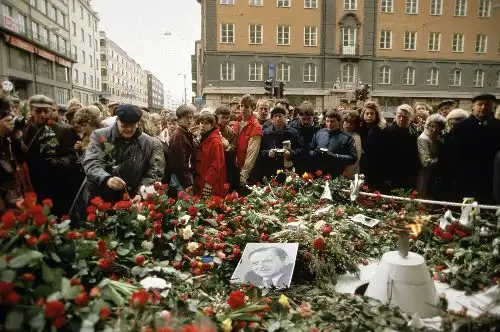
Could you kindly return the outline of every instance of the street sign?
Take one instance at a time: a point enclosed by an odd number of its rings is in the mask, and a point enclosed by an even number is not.
[[[194,98],[194,102],[196,105],[201,106],[203,103],[203,97],[198,97],[200,96]]]
[[[5,80],[7,81],[2,82],[2,89],[5,91],[10,93],[13,89],[13,83],[11,81]]]
[[[275,75],[275,65],[273,64],[269,64],[269,77],[270,79],[274,79]]]

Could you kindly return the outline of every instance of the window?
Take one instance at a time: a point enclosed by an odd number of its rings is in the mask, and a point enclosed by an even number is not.
[[[73,22],[72,23],[73,36],[77,36],[76,24],[77,23]]]
[[[73,45],[72,48],[73,48],[73,52],[72,56],[73,56],[76,58],[74,59],[78,61],[78,55],[77,46]]]
[[[36,5],[36,0],[31,0],[29,1],[31,6],[35,7]]]
[[[354,83],[355,81],[355,75],[356,77],[355,69],[356,69],[354,64],[349,63],[344,65],[343,64],[341,71],[341,82],[346,83]]]
[[[307,46],[313,46],[311,47],[317,46],[317,27],[306,26],[304,29],[304,45]]]
[[[89,33],[88,38],[89,47],[92,48],[92,41],[91,36]]]
[[[479,0],[478,9],[478,16],[481,17],[486,18],[490,17],[491,11],[491,0]]]
[[[75,83],[79,83],[79,72],[75,67],[73,75],[73,82]]]
[[[344,9],[347,10],[356,10],[357,8],[357,0],[344,0]]]
[[[474,72],[473,82],[473,86],[476,87],[483,87],[484,85],[484,70],[480,69],[476,69]]]
[[[87,77],[86,73],[83,73],[83,82],[82,82],[84,86],[87,84]]]
[[[39,8],[42,13],[47,14],[47,4],[46,0],[39,0]]]
[[[415,68],[411,67],[406,67],[403,72],[403,80],[402,84],[405,85],[414,85],[415,83]]]
[[[290,30],[291,30],[289,25],[278,25],[277,30],[277,44],[280,45],[290,45]]]
[[[249,5],[254,6],[263,6],[263,0],[250,0],[249,3]]]
[[[464,50],[464,34],[462,33],[455,33],[453,34],[452,45],[452,52],[463,52]]]
[[[394,12],[393,11],[393,0],[381,0],[381,12],[390,13]]]
[[[310,64],[310,63],[304,65],[304,70],[303,81],[306,82],[316,82],[316,65],[314,64]]]
[[[84,11],[82,6],[80,6],[80,19],[82,19],[83,21],[84,15]]]
[[[27,19],[26,21],[26,16],[20,13],[18,13],[18,21],[19,31],[21,34],[25,34],[26,32],[26,25]]]
[[[95,47],[94,45],[96,51],[97,49],[98,51],[98,46],[99,48],[98,43],[96,38],[94,41]]]
[[[3,4],[2,5],[2,11],[3,15],[7,16],[12,17],[12,8],[10,6]]]
[[[429,34],[428,47],[428,51],[431,51],[436,52],[440,51],[440,45],[441,33],[437,32],[430,32]]]
[[[249,81],[262,81],[263,79],[263,65],[260,63],[255,63],[255,62],[249,64]]]
[[[84,50],[82,50],[82,63],[85,64],[86,62],[86,54]]]
[[[39,35],[38,34],[39,30],[39,26],[37,22],[32,21],[32,34],[34,39],[37,40],[39,39]]]
[[[259,24],[257,25],[253,25],[253,24],[249,26],[249,43],[252,44],[262,44],[263,42],[263,25]]]
[[[89,27],[92,27],[92,23],[90,13],[88,13],[88,23]]]
[[[317,8],[317,0],[304,0],[304,8]]]
[[[405,13],[408,14],[418,14],[418,0],[405,0]]]
[[[93,59],[92,55],[89,55],[89,64],[92,69],[93,63]]]
[[[466,16],[467,10],[467,0],[456,0],[455,5],[455,16]]]
[[[220,77],[221,81],[234,81],[235,77],[234,73],[235,69],[234,63],[227,61],[220,64]]]
[[[43,44],[48,45],[49,41],[48,37],[49,35],[48,29],[47,29],[44,27],[40,27],[39,31],[40,33],[40,40]]]
[[[431,0],[430,7],[430,15],[442,15],[443,13],[443,0]]]
[[[57,8],[55,6],[51,5],[50,7],[49,5],[49,12],[48,14],[51,19],[55,21],[56,19]]]
[[[439,81],[439,69],[434,67],[428,69],[427,75],[426,82],[428,86],[437,86]]]
[[[453,69],[451,73],[451,86],[461,86],[462,71],[459,69]]]
[[[290,7],[290,1],[292,0],[277,0],[277,7]]]
[[[93,88],[94,84],[93,76],[91,75],[89,75],[89,79],[90,87]]]
[[[416,44],[417,36],[417,32],[413,31],[407,31],[405,32],[404,41],[404,50],[416,50]]]
[[[85,42],[85,37],[84,30],[85,29],[81,28],[81,41],[84,42]]]
[[[57,16],[57,23],[62,26],[65,27],[66,27],[66,16],[60,11],[58,11]]]
[[[99,67],[99,63],[97,57],[95,60],[95,68],[98,68]]]
[[[220,0],[220,4],[223,5],[233,5],[235,4],[235,0]]]
[[[391,68],[388,66],[383,66],[379,68],[378,79],[378,83],[382,85],[386,85],[391,84]]]
[[[482,54],[486,53],[487,49],[487,35],[481,34],[477,34],[476,37],[475,53],[479,53]]]
[[[379,49],[391,49],[392,47],[392,31],[390,30],[381,30],[380,35]]]
[[[35,67],[36,71],[36,74],[41,76],[44,77],[52,79],[53,78],[52,61],[46,59],[38,56],[36,58],[36,63]],[[38,88],[37,91],[38,93]]]
[[[280,63],[277,68],[277,80],[281,82],[289,82],[290,80],[290,65],[285,63]]]
[[[234,43],[234,24],[221,24],[221,43]]]
[[[94,20],[94,30],[96,33],[98,29],[97,28],[97,20]]]
[[[77,12],[76,11],[76,0],[72,0],[72,5],[73,13]]]

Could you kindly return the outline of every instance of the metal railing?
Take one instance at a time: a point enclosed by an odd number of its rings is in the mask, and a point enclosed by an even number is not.
[[[351,56],[359,56],[360,54],[360,49],[359,45],[345,45],[341,44],[339,48],[340,54],[340,55]]]

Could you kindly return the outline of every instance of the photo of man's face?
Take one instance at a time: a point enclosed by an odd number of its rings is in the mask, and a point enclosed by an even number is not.
[[[275,249],[271,248],[269,249],[255,252],[251,254],[250,259],[251,264],[251,268],[255,273],[261,277],[266,278],[274,277],[282,272],[285,262],[278,255]]]

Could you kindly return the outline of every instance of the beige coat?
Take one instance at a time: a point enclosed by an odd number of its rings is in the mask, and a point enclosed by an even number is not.
[[[419,136],[417,140],[419,157],[421,166],[418,176],[417,181],[417,189],[420,197],[428,197],[429,193],[429,181],[432,180],[432,176],[435,170],[438,161],[439,145],[439,141],[436,139],[432,139],[425,129],[424,132]]]
[[[355,142],[357,156],[357,160],[356,161],[353,165],[349,165],[345,167],[344,171],[349,179],[354,179],[354,175],[360,173],[360,161],[362,153],[362,147],[361,138],[359,134],[355,133],[351,133],[352,136]]]

